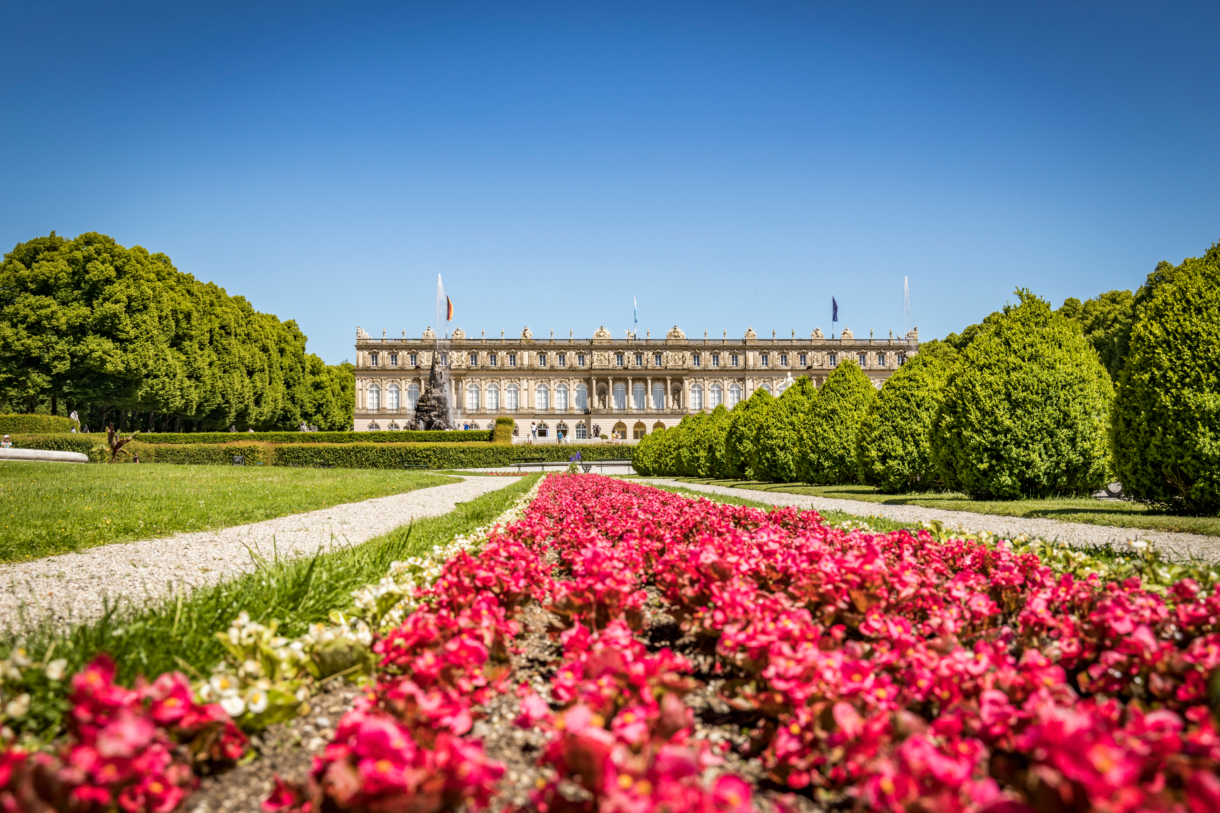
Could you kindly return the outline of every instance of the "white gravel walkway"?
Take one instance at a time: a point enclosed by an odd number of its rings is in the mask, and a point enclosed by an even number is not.
[[[513,477],[468,477],[458,482],[224,529],[179,534],[166,538],[111,544],[76,552],[0,567],[0,628],[21,629],[48,618],[63,626],[101,616],[104,596],[139,601],[169,596],[180,584],[188,589],[223,580],[255,569],[251,550],[267,558],[304,556],[327,548],[361,543],[418,519],[446,514],[457,505],[517,482]]]
[[[1193,534],[1075,523],[1039,518],[1025,518],[938,509],[919,506],[903,506],[736,488],[683,482],[667,479],[650,478],[637,481],[741,498],[778,506],[793,506],[821,511],[839,511],[863,517],[878,516],[905,523],[940,521],[950,530],[985,531],[1009,538],[1024,535],[1072,545],[1111,545],[1125,547],[1131,540],[1145,540],[1172,558],[1182,559],[1192,556],[1212,561],[1220,561],[1220,537]]]

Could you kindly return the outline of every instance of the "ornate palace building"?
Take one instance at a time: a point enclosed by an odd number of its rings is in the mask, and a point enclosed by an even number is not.
[[[750,328],[741,339],[688,338],[676,325],[661,339],[632,337],[615,340],[603,326],[589,339],[535,338],[527,327],[517,339],[469,337],[459,328],[439,342],[430,327],[420,339],[374,337],[357,327],[354,427],[357,432],[406,428],[425,385],[434,353],[438,353],[455,422],[486,429],[500,416],[514,417],[518,437],[528,436],[531,422],[537,423],[539,437],[578,440],[618,432],[621,438],[639,438],[653,430],[676,425],[685,415],[725,405],[729,409],[761,387],[776,396],[802,374],[820,386],[834,367],[845,360],[855,361],[878,386],[919,349],[917,328],[901,338],[857,338],[846,327],[839,338],[827,339],[819,328],[808,338],[761,338]]]

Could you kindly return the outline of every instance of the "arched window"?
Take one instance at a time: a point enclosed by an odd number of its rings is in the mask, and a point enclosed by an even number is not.
[[[418,384],[414,383],[407,386],[407,409],[414,411],[418,403],[420,396],[420,388]]]
[[[575,396],[577,409],[583,411],[589,409],[588,394],[588,389],[587,385],[583,383],[579,383],[576,387],[576,392]]]
[[[652,409],[659,411],[664,410],[665,406],[665,385],[654,382],[652,389]]]
[[[391,383],[388,388],[387,395],[387,405],[390,410],[398,410],[400,407],[400,386],[396,383]]]
[[[738,384],[734,383],[729,386],[728,395],[728,402],[727,406],[731,409],[737,405],[741,400],[742,390]]]
[[[575,433],[576,439],[580,440],[584,440],[588,438],[588,432],[587,425],[582,422],[576,424]]]
[[[400,427],[396,422],[391,422],[387,427],[387,431],[399,431]]]
[[[536,437],[544,438],[548,436],[548,428],[546,422],[540,422],[536,427]]]
[[[709,408],[714,409],[723,403],[723,391],[721,385],[717,384],[713,384],[710,388],[709,399]]]
[[[645,436],[647,431],[645,424],[642,422],[637,422],[633,427],[633,439],[639,440]]]
[[[378,367],[379,355],[377,352],[372,352],[370,355],[370,366],[374,367]]]
[[[626,435],[627,429],[626,424],[620,421],[615,424],[612,430],[613,435],[620,439],[626,439]]]
[[[493,383],[488,386],[486,394],[487,408],[490,411],[498,411],[500,407],[499,398],[500,393],[498,385]]]
[[[478,363],[478,357],[476,352],[470,352],[469,355],[469,367],[477,367]]]
[[[466,392],[466,412],[475,412],[479,410],[480,394],[477,384],[472,383],[468,385]]]
[[[858,354],[859,365],[862,369],[867,366],[867,354],[862,352]]]
[[[614,409],[621,411],[625,411],[627,407],[626,402],[627,395],[625,384],[619,383],[614,385],[613,390],[613,397]]]
[[[569,409],[569,389],[567,384],[561,383],[556,388],[556,401],[555,405],[557,410],[566,411]]]
[[[506,397],[506,402],[505,409],[510,412],[517,411],[519,404],[519,387],[515,384],[511,384],[507,386]]]
[[[367,431],[380,431],[379,425],[375,422],[371,422],[367,427]]]
[[[700,367],[701,359],[701,354],[696,352],[692,354],[692,366],[697,368]]]
[[[379,410],[381,405],[381,401],[380,397],[381,393],[380,387],[376,384],[372,384],[369,388],[368,393],[368,410]]]
[[[759,389],[763,390],[769,395],[774,395],[771,388],[769,384],[762,384]]]
[[[643,411],[646,407],[646,388],[644,383],[633,383],[632,392],[632,405],[633,409]]]
[[[701,410],[703,407],[703,388],[698,384],[692,384],[690,392],[690,405],[692,410]]]
[[[536,386],[535,395],[535,408],[539,410],[545,410],[549,409],[549,390],[546,385],[541,383]]]
[[[662,430],[666,428],[663,422],[659,421],[653,424],[652,431],[654,432]]]

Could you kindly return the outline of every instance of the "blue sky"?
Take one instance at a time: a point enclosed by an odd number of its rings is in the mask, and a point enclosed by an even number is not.
[[[1220,236],[1220,52],[1214,47],[1220,4],[612,3],[239,3],[77,4],[0,4],[0,111],[0,248],[46,233],[99,232],[170,255],[176,266],[303,327],[313,350],[332,363],[351,357],[355,328],[418,336],[433,321],[435,276],[441,273],[466,332],[590,335],[600,324],[622,337],[638,296],[641,334],[680,324],[689,335],[829,331],[831,295],[856,335],[902,330],[902,277],[910,277],[913,318],[923,338],[944,336],[1002,306],[1021,285],[1055,302],[1138,285],[1157,262],[1199,255]]]

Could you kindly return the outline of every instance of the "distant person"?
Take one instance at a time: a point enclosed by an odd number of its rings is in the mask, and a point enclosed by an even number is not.
[[[138,451],[137,452],[133,452],[133,456],[132,463],[136,464],[140,463]]]
[[[530,428],[530,443],[532,444],[537,438],[537,426],[535,421],[531,421]]]
[[[248,431],[249,433],[253,433],[256,431],[252,428],[249,428]]]
[[[235,425],[231,425],[229,429],[229,432],[233,433],[237,432],[236,426]]]
[[[1,440],[0,438],[0,448],[12,448],[13,444],[9,435],[5,434]]]

